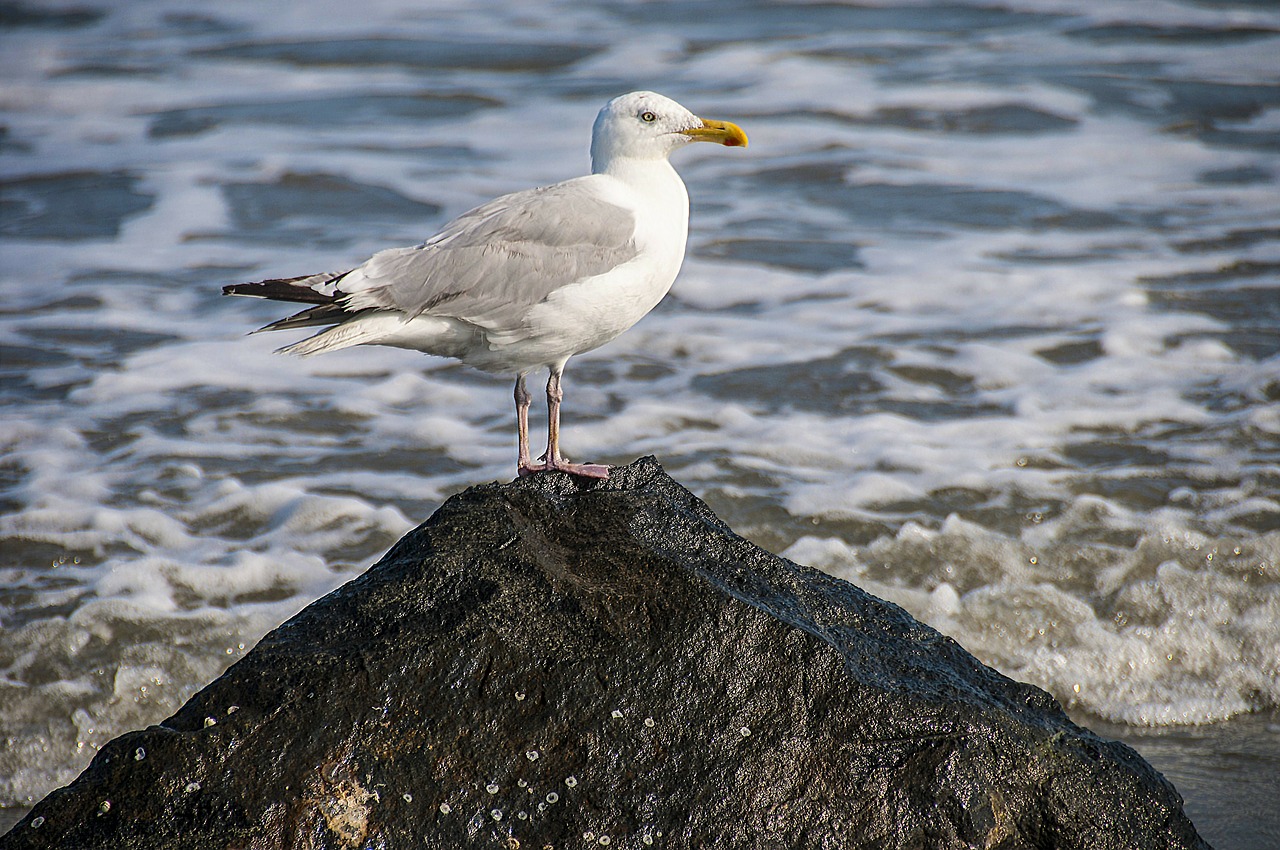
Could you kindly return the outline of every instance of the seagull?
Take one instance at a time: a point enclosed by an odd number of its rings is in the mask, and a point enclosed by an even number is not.
[[[304,356],[360,345],[393,346],[455,359],[484,371],[515,375],[519,475],[555,470],[590,478],[608,478],[609,466],[568,462],[559,449],[561,378],[569,358],[608,343],[649,313],[670,290],[684,259],[688,230],[689,202],[686,187],[667,158],[674,150],[698,141],[747,147],[745,132],[732,122],[701,119],[673,100],[653,92],[637,91],[613,98],[600,110],[592,128],[590,175],[498,197],[459,216],[421,245],[382,250],[354,270],[224,286],[222,293],[313,305],[258,331],[325,327],[315,335],[278,350]],[[527,374],[547,368],[548,441],[546,453],[535,463],[529,454]]]

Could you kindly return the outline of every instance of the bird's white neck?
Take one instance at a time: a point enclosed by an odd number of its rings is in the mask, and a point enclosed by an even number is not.
[[[651,180],[657,175],[673,175],[678,179],[674,169],[666,157],[640,157],[613,155],[600,155],[593,150],[592,163],[592,173],[608,174],[631,183],[630,174],[641,180]]]
[[[593,160],[593,173],[608,175],[627,185],[640,194],[657,199],[660,205],[681,220],[682,227],[687,228],[689,199],[686,188],[678,173],[666,158],[611,157],[604,160]]]

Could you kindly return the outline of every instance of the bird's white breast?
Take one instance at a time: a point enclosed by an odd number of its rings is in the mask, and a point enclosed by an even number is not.
[[[521,332],[492,335],[489,340],[491,351],[469,360],[501,356],[528,368],[562,362],[571,355],[594,349],[620,335],[653,309],[671,288],[684,257],[688,228],[688,197],[683,183],[668,162],[640,162],[620,175],[602,174],[592,176],[593,187],[603,199],[633,211],[636,223],[634,235],[638,256],[606,273],[590,277],[561,288],[529,312]]]

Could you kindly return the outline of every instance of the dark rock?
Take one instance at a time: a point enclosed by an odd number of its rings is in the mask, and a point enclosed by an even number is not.
[[[1050,695],[985,668],[952,640],[847,583],[771,555],[734,535],[704,504],[646,459],[620,469],[607,482],[582,482],[557,473],[471,489],[451,499],[365,574],[313,604],[273,633],[163,724],[114,739],[74,783],[47,796],[2,842],[6,848],[454,848],[645,848],[1204,848],[1173,787],[1132,750],[1072,724]]]

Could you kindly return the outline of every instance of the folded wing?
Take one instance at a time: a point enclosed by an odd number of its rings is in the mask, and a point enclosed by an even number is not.
[[[607,272],[637,256],[634,213],[601,197],[593,176],[504,196],[461,215],[423,245],[381,251],[355,270],[225,287],[223,292],[317,305],[261,329],[270,330],[336,324],[368,311],[392,311],[407,320],[420,315],[454,318],[493,332],[517,330],[530,309],[564,286]]]

